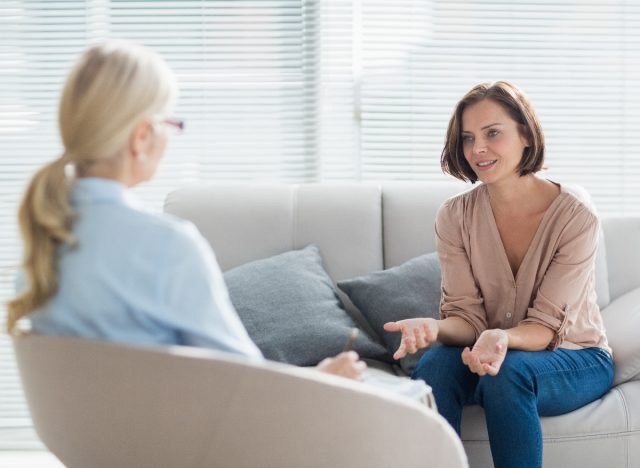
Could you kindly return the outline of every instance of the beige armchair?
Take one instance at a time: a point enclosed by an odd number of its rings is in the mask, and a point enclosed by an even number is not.
[[[193,348],[143,348],[77,339],[27,335],[14,338],[15,352],[26,396],[36,431],[46,446],[67,466],[85,468],[142,467],[279,467],[428,467],[455,468],[468,466],[461,443],[442,417],[416,402],[371,388],[366,385],[304,369],[272,363],[253,363],[221,353]]]

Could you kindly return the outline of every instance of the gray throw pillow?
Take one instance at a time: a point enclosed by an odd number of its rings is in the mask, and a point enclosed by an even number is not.
[[[332,281],[322,266],[322,261],[318,246],[309,246],[302,249],[251,262],[229,270],[223,275],[229,290],[231,300],[250,336],[268,359],[301,366],[315,365],[323,359],[341,353],[352,329],[358,325],[348,316],[338,297]],[[386,355],[385,348],[371,339],[362,329],[352,348],[363,358],[379,359]]]
[[[372,273],[367,276],[341,281],[336,285],[345,292],[386,345],[389,353],[393,354],[399,347],[401,340],[401,333],[384,332],[383,325],[388,322],[418,317],[439,318],[441,291],[441,272],[438,258],[436,252],[414,258],[399,266]],[[425,350],[419,352],[401,359],[400,364],[404,372],[410,375]]]

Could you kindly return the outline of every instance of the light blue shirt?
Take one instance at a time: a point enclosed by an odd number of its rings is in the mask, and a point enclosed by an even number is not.
[[[262,358],[260,351],[251,340],[230,301],[225,283],[210,246],[191,223],[168,215],[157,214],[144,210],[129,190],[119,183],[108,179],[87,178],[76,181],[72,194],[72,203],[78,215],[72,231],[79,242],[77,248],[63,247],[59,253],[59,291],[44,307],[30,315],[33,332],[42,334],[74,336],[140,345],[185,345],[211,348],[254,358]]]

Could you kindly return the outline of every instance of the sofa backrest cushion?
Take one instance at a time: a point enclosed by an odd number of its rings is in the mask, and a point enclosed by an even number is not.
[[[471,187],[463,183],[449,182],[436,183],[414,182],[389,182],[382,185],[382,201],[384,244],[384,258],[385,268],[398,266],[411,259],[424,254],[434,252],[436,248],[434,231],[436,214],[439,208],[445,200]]]
[[[211,245],[223,271],[251,261],[302,248],[310,244],[316,244],[322,253],[324,267],[334,281],[362,275],[383,268],[380,187],[375,184],[310,184],[296,185],[274,184],[222,184],[188,187],[170,193],[165,203],[165,212],[193,222]]]
[[[611,299],[614,300],[623,295],[640,287],[640,216],[620,216],[618,217],[607,217],[602,221],[607,247],[607,262]]]

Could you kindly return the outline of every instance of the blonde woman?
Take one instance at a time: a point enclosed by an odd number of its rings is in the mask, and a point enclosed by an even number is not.
[[[40,169],[31,180],[19,210],[19,221],[24,244],[23,285],[18,296],[8,304],[8,332],[14,332],[18,319],[29,316],[33,331],[40,334],[67,335],[134,344],[173,344],[208,347],[256,359],[264,359],[248,335],[231,303],[213,252],[193,225],[185,221],[143,210],[129,189],[153,177],[173,132],[183,129],[183,122],[170,116],[178,89],[174,75],[161,57],[147,48],[123,41],[110,41],[90,48],[81,56],[66,80],[59,108],[59,126],[64,154]],[[325,360],[318,365],[319,370],[352,378],[360,378],[365,365],[353,351]]]
[[[445,201],[436,218],[437,249],[442,269],[441,320],[413,319],[385,324],[387,331],[402,331],[402,343],[395,355],[396,359],[438,341],[444,345],[427,350],[416,367],[413,378],[424,380],[432,386],[439,410],[459,434],[463,405],[478,404],[484,408],[492,456],[496,468],[542,467],[542,434],[539,416],[552,416],[570,412],[601,397],[613,383],[613,363],[596,298],[594,280],[599,221],[592,210],[563,186],[535,175],[544,165],[544,140],[540,123],[528,98],[513,84],[503,81],[475,86],[458,103],[451,118],[441,162],[444,171],[464,181],[483,182],[479,187]]]

